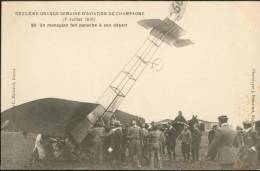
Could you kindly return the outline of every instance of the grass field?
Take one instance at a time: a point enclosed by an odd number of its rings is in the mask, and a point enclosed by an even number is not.
[[[30,165],[30,158],[34,145],[34,140],[35,136],[29,134],[25,139],[21,133],[1,132],[1,169],[32,169]],[[185,170],[186,169],[201,170],[205,169],[206,170],[219,169],[218,165],[214,162],[206,161],[204,157],[206,152],[208,143],[206,134],[202,136],[202,147],[200,151],[200,155],[201,157],[200,161],[196,162],[190,162],[186,163],[182,162],[183,160],[180,149],[180,143],[177,143],[176,149],[177,157],[176,161],[172,162],[167,161],[165,156],[163,156],[164,160],[163,161],[163,169]],[[69,162],[62,163],[53,163],[47,168],[43,168],[46,169],[94,169],[95,166],[88,163],[81,163],[75,162],[67,163]],[[104,166],[104,169],[109,169],[109,168]],[[146,170],[148,168],[142,168]],[[126,169],[128,168],[123,168]]]

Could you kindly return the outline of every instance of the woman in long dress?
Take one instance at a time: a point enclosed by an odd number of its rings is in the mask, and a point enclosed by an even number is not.
[[[48,136],[43,135],[41,134],[36,135],[35,144],[32,155],[32,164],[34,165],[36,163],[42,165],[47,166],[47,163],[50,159],[51,158],[53,153],[52,154],[51,144]]]

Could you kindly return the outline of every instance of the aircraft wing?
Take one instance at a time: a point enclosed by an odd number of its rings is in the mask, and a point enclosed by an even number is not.
[[[181,47],[187,46],[195,43],[193,42],[189,39],[177,39],[177,40],[172,42],[172,46],[173,45],[178,48]]]
[[[147,20],[142,20],[138,21],[138,24],[142,26],[147,29],[153,28],[163,23],[162,22],[160,19],[145,19]]]
[[[7,120],[11,121],[9,125],[6,129],[12,131],[36,133],[36,134],[40,133],[52,136],[65,137],[68,131],[72,129],[78,122],[84,118],[86,114],[90,113],[97,105],[93,103],[86,103],[80,102],[61,99],[51,98],[44,99],[40,99],[22,104],[6,110],[6,111],[1,112],[1,126]]]
[[[51,136],[66,137],[74,127],[89,115],[99,104],[81,102],[55,98],[46,98],[32,101],[19,105],[1,112],[1,130],[13,131],[18,132],[27,132],[39,134],[39,133]],[[131,120],[136,119],[134,120],[140,119],[144,122],[143,118],[118,110],[116,110],[115,114],[122,124],[130,123]]]
[[[166,43],[171,46],[173,45],[176,47],[181,47],[193,44],[193,42],[188,39],[181,39],[179,38],[185,34],[185,30],[173,21],[168,18],[167,18],[163,20],[163,21],[159,19],[154,19],[142,20],[137,23],[147,29],[151,29],[151,30],[150,34]]]

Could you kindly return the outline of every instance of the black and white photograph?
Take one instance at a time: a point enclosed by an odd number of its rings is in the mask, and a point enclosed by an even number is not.
[[[17,169],[22,170],[260,170],[260,1],[254,1],[1,1],[1,128],[1,170]]]

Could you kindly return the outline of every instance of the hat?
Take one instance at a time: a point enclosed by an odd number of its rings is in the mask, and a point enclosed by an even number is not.
[[[217,119],[222,121],[223,120],[227,120],[229,118],[225,115],[222,115],[218,117],[219,118]]]
[[[218,125],[213,125],[212,128],[214,128],[212,129],[217,128]]]
[[[237,130],[243,130],[241,126],[237,126],[236,129]]]
[[[121,122],[117,120],[115,121],[114,122],[114,126],[121,126],[123,124],[119,123]]]
[[[252,122],[248,120],[244,120],[246,121],[243,121],[243,125],[251,126],[252,124]]]
[[[155,130],[159,129],[159,125],[158,124],[154,124],[153,123],[152,128]]]

